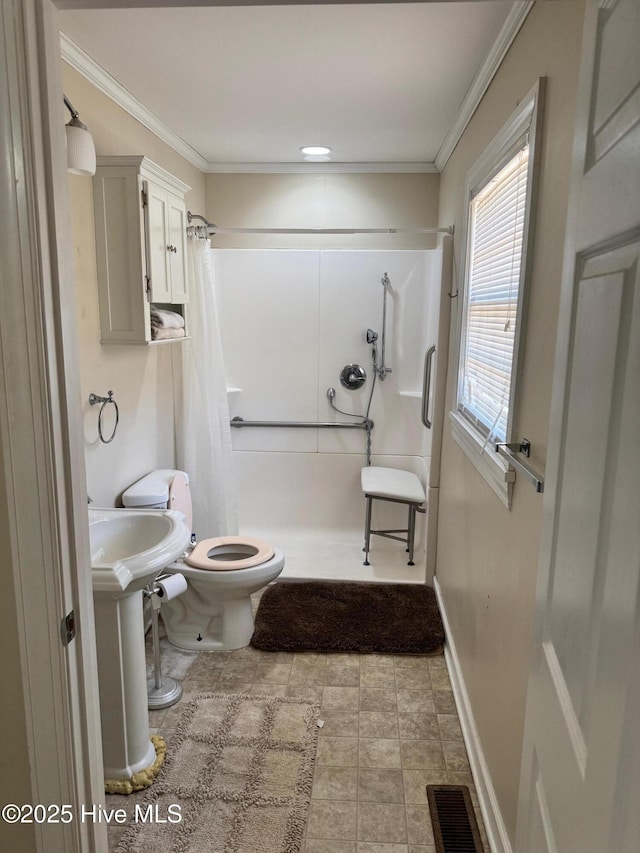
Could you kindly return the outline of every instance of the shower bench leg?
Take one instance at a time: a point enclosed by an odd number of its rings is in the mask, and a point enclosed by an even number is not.
[[[365,537],[365,542],[363,550],[365,551],[365,559],[362,565],[366,566],[370,565],[368,558],[370,544],[371,524],[371,514],[372,500],[371,496],[366,496]]]
[[[416,513],[425,513],[427,507],[399,499],[384,497],[377,495],[365,495],[366,499],[365,534],[365,544],[363,550],[365,554],[364,566],[370,565],[368,558],[370,547],[370,538],[372,534],[402,542],[407,546],[405,550],[409,554],[408,566],[415,565],[413,558],[414,554]],[[389,501],[395,503],[403,503],[408,505],[408,511],[407,528],[397,529],[371,530],[371,508],[373,499]],[[396,534],[405,534],[400,536]]]

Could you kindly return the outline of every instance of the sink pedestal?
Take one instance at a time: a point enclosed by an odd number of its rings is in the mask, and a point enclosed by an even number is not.
[[[157,757],[151,740],[148,720],[145,645],[142,606],[142,590],[117,598],[103,594],[94,595],[103,755],[105,779],[129,779],[136,773],[151,766]]]
[[[92,580],[93,584],[104,768],[105,780],[130,780],[135,774],[152,766],[156,758],[155,747],[150,740],[142,598],[142,589],[153,580],[184,551],[191,537],[182,513],[169,510],[133,510],[113,508],[89,508],[89,523]]]

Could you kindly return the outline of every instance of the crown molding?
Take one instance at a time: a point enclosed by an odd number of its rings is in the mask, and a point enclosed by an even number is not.
[[[209,163],[205,171],[209,173],[314,173],[333,174],[356,173],[437,173],[437,169],[434,163],[424,162],[399,163],[393,162],[294,162],[272,163],[248,163],[237,162],[233,163]]]
[[[188,161],[202,171],[207,171],[208,163],[205,158],[163,122],[67,35],[61,31],[60,35],[62,59],[66,62],[128,113]]]
[[[512,7],[496,39],[474,79],[464,99],[456,118],[448,131],[435,159],[435,166],[440,173],[444,168],[482,99],[502,62],[534,4],[533,0],[519,0]]]

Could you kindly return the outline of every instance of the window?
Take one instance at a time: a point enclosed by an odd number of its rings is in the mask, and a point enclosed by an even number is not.
[[[518,308],[529,156],[529,145],[527,140],[523,146],[474,196],[469,205],[468,259],[465,306],[457,408],[485,435],[505,441],[508,419],[516,327],[518,323]]]
[[[467,180],[464,279],[460,289],[461,317],[459,336],[458,380],[455,411],[451,413],[454,437],[490,483],[506,505],[510,505],[510,483],[513,478],[505,461],[493,451],[495,443],[513,440],[512,431],[519,373],[521,332],[525,319],[529,225],[534,186],[535,139],[540,130],[537,120],[542,86],[540,81],[470,172]]]

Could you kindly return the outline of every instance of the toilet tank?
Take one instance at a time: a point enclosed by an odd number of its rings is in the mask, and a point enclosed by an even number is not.
[[[180,511],[185,515],[187,526],[192,530],[192,510],[188,475],[184,472],[172,469],[161,469],[151,472],[128,488],[123,492],[122,499],[123,505],[128,508],[163,509],[170,509]]]

